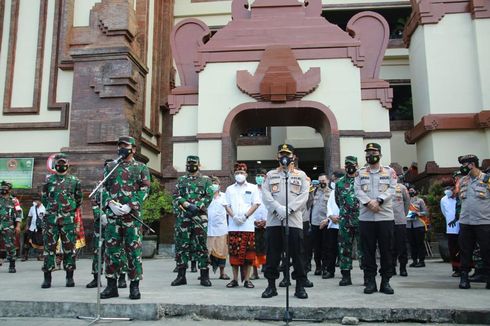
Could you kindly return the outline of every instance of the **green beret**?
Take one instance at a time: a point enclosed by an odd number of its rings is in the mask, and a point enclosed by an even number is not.
[[[187,156],[186,160],[186,164],[194,163],[195,164],[199,164],[200,162],[200,160],[198,156],[194,155],[190,155],[188,156]]]

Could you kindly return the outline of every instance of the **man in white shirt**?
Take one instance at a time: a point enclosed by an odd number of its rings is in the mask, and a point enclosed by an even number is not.
[[[459,222],[455,220],[456,208],[456,197],[453,193],[453,189],[449,187],[444,190],[445,196],[441,198],[440,205],[441,211],[445,218],[446,222],[446,230],[448,241],[448,246],[453,272],[452,277],[460,277],[459,245],[458,243],[459,233]]]
[[[226,200],[226,211],[230,217],[229,222],[228,231],[230,262],[233,269],[233,280],[227,284],[227,288],[238,287],[238,270],[241,265],[244,272],[244,287],[249,288],[255,287],[250,281],[250,268],[255,258],[254,219],[252,216],[261,203],[257,187],[253,184],[247,183],[247,165],[244,163],[236,163],[234,169],[235,183],[228,187],[225,194]]]
[[[41,250],[38,260],[42,259],[43,244],[42,229],[43,218],[45,214],[45,208],[43,204],[38,200],[34,200],[28,214],[28,219],[26,224],[23,252],[23,256],[21,260],[24,261],[28,260],[28,256],[30,248],[38,249]]]

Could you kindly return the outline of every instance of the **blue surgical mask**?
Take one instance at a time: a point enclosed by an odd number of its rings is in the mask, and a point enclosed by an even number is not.
[[[256,176],[255,179],[257,185],[262,185],[264,181],[264,177],[262,176]]]

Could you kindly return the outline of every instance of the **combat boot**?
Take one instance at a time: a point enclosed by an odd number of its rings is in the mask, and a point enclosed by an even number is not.
[[[302,281],[297,280],[296,282],[296,286],[294,296],[300,299],[307,299],[308,297],[308,296],[304,288],[303,283]]]
[[[119,276],[118,281],[118,288],[127,288],[127,285],[125,277],[126,277],[126,274],[123,273]]]
[[[268,279],[268,286],[262,294],[262,298],[270,298],[278,295],[277,290],[275,284],[275,280],[273,279]]]
[[[406,265],[400,265],[400,271],[399,275],[403,277],[407,277],[408,275],[406,267]]]
[[[389,278],[382,277],[382,282],[381,280],[380,288],[379,292],[387,294],[394,294],[394,290],[391,287],[389,283]]]
[[[70,271],[66,271],[66,287],[74,287],[75,285],[73,277],[74,271],[72,270]]]
[[[8,272],[11,273],[16,273],[15,262],[15,260],[11,260],[9,264],[9,268]]]
[[[341,270],[342,278],[339,283],[339,286],[345,286],[352,285],[351,276],[351,271],[349,270]]]
[[[200,285],[207,287],[209,287],[212,285],[209,279],[209,269],[207,268],[200,270]]]
[[[185,273],[186,275],[186,269],[184,266],[183,268],[179,268],[177,277],[171,284],[171,286],[175,286],[186,285],[187,283]]]
[[[130,284],[130,291],[129,298],[133,300],[137,300],[141,298],[141,295],[139,289],[139,280],[135,280],[137,281],[131,281]]]
[[[335,274],[326,270],[323,270],[322,275],[322,279],[327,279],[334,278],[335,276]]]
[[[93,273],[93,280],[85,286],[87,287],[85,288],[93,288],[97,287],[97,283],[98,275],[96,272],[94,275]]]
[[[468,278],[469,282],[476,283],[484,283],[486,282],[486,278],[485,276],[480,269],[475,269],[475,272]]]
[[[364,289],[364,293],[367,294],[371,294],[375,292],[377,292],[377,287],[375,278],[374,276],[372,277],[366,277],[366,281],[367,283]]]
[[[470,289],[471,287],[468,277],[468,272],[466,271],[462,271],[461,274],[459,286],[460,289]]]
[[[305,288],[310,288],[314,286],[313,282],[311,281],[307,278],[306,278],[303,284]]]
[[[41,287],[44,288],[50,288],[51,286],[51,281],[52,279],[51,272],[44,272],[44,280]]]
[[[197,273],[196,262],[197,261],[191,261],[191,273]]]
[[[107,278],[107,287],[100,293],[100,297],[101,299],[105,299],[120,296],[118,295],[117,280],[114,278]]]

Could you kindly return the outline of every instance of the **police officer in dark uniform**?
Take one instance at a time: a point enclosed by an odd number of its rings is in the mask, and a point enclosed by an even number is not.
[[[285,218],[288,213],[289,237],[289,252],[293,262],[294,270],[292,275],[296,282],[295,296],[303,300],[308,297],[304,287],[307,280],[305,269],[303,235],[302,229],[303,225],[302,217],[309,195],[309,183],[304,172],[295,168],[295,158],[293,145],[283,144],[278,147],[278,155],[279,167],[268,172],[262,187],[262,200],[268,211],[266,227],[267,257],[264,274],[268,281],[268,286],[262,294],[262,298],[269,298],[277,295],[275,281],[279,276],[278,266],[284,247]],[[286,196],[288,203],[286,208]]]

